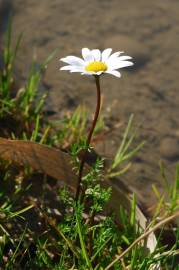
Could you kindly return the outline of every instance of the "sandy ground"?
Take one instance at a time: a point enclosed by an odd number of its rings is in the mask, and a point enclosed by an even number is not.
[[[98,152],[109,158],[112,158],[120,142],[122,133],[131,113],[135,114],[135,125],[139,127],[139,140],[146,140],[146,145],[134,160],[132,168],[128,174],[121,179],[147,203],[152,204],[154,197],[151,190],[151,184],[154,183],[161,187],[161,180],[159,168],[159,159],[164,161],[170,174],[174,173],[174,168],[179,158],[179,93],[178,81],[179,73],[179,0],[140,0],[136,1],[132,0],[93,0],[89,1],[85,0],[45,0],[41,1],[31,0],[0,0],[0,7],[1,31],[5,28],[6,18],[9,13],[13,13],[13,31],[14,41],[19,33],[23,32],[23,40],[17,61],[16,68],[17,75],[21,83],[26,78],[33,56],[40,64],[54,49],[59,48],[56,57],[48,66],[43,83],[43,87],[49,90],[48,109],[56,112],[58,118],[66,109],[74,110],[78,104],[85,103],[90,110],[95,106],[95,91],[93,79],[89,77],[83,77],[78,74],[70,74],[66,72],[59,72],[60,63],[58,59],[71,54],[80,56],[81,47],[98,48],[102,49],[110,47],[116,50],[121,50],[134,58],[135,66],[129,69],[123,70],[121,80],[111,76],[102,77],[102,89],[104,100],[102,113],[106,118],[106,122],[111,132],[105,137],[104,141],[95,146]]]

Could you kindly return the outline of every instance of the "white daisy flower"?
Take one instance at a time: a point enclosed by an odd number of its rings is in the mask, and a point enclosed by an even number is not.
[[[83,58],[81,58],[74,56],[68,56],[64,58],[59,59],[69,65],[66,65],[59,69],[62,70],[66,70],[72,72],[79,72],[83,75],[100,75],[104,73],[107,73],[113,75],[117,77],[121,77],[121,75],[118,69],[129,66],[133,66],[133,62],[129,61],[127,61],[132,59],[132,57],[128,56],[120,55],[124,52],[116,52],[112,54],[112,49],[110,48],[106,49],[102,52],[98,49],[89,50],[88,48],[83,48],[82,50],[82,54]]]

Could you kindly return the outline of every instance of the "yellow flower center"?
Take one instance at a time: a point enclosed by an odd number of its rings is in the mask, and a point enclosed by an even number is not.
[[[107,69],[107,65],[105,63],[98,61],[93,61],[95,62],[91,62],[85,67],[86,71],[93,72],[106,71]]]

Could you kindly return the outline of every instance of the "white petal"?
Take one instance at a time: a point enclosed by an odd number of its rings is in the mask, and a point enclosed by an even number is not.
[[[86,71],[81,74],[83,75],[95,75],[93,73],[87,72]]]
[[[110,61],[109,60],[117,57],[122,53],[124,52],[116,52],[112,54],[111,54],[106,61]]]
[[[100,61],[101,59],[101,53],[99,49],[95,49],[91,51],[92,55],[94,56],[94,60],[96,61]]]
[[[110,48],[106,49],[102,52],[102,62],[105,62],[108,58],[110,55],[112,51],[112,49]]]
[[[81,73],[83,71],[77,70],[72,70],[69,72],[74,73]]]
[[[82,51],[82,55],[85,61],[86,55],[87,57],[90,53],[90,50],[87,48],[83,48]]]
[[[74,67],[69,71],[72,72],[84,72],[84,68],[82,67]]]
[[[104,73],[107,73],[113,75],[119,78],[121,77],[121,75],[119,71],[113,70],[109,70]]]
[[[68,56],[64,58],[59,59],[62,61],[71,65],[80,66],[84,66],[85,64],[84,60],[78,57],[74,56]]]
[[[117,61],[113,63],[109,66],[109,69],[117,69],[129,66],[132,66],[134,64],[132,62],[128,61]]]
[[[133,58],[129,56],[121,56],[119,57],[118,58],[118,59],[123,61],[124,60],[129,60]]]
[[[91,51],[87,48],[83,48],[82,51],[82,55],[85,61],[87,62],[94,61],[94,57]]]
[[[117,52],[116,52],[109,56],[110,57],[106,60],[106,64],[110,61],[112,61],[118,57],[121,53],[124,53],[121,51]]]
[[[68,66],[64,66],[59,69],[61,70],[71,70],[73,66],[69,65]]]
[[[99,71],[97,72],[96,72],[93,74],[100,75],[103,73],[104,73],[104,71]]]

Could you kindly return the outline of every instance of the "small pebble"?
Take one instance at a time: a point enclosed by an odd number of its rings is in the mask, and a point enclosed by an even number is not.
[[[163,158],[167,159],[171,161],[175,161],[179,160],[179,140],[177,138],[173,137],[166,137],[163,139],[162,140],[160,144],[160,152]]]

